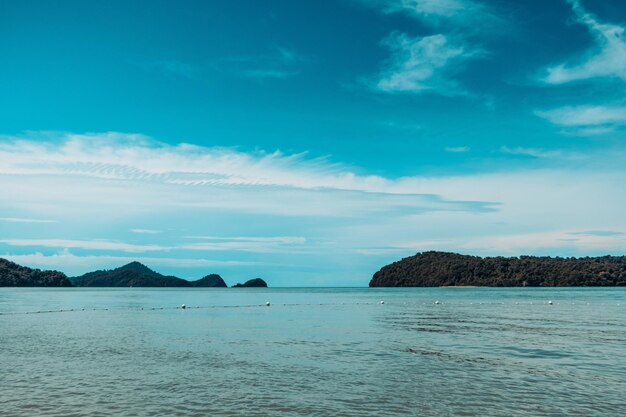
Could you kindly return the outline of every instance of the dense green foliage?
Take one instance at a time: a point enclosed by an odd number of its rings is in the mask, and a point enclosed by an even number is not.
[[[92,287],[191,287],[192,285],[189,281],[173,276],[165,276],[154,271],[139,262],[132,262],[128,264],[112,270],[101,270],[90,272],[78,277],[71,278],[72,283],[77,286]]]
[[[139,262],[132,262],[128,264],[112,270],[101,270],[88,273],[78,277],[71,278],[72,283],[77,286],[94,287],[228,287],[223,279],[217,274],[211,274],[195,281],[188,281],[184,279],[173,276],[166,276],[152,270]]]
[[[190,281],[173,276],[165,276],[136,261],[115,269],[93,271],[77,277],[68,278],[62,272],[54,271],[45,271],[24,267],[4,259],[0,258],[0,287],[7,286],[32,287],[69,287],[73,286],[86,287],[220,287],[227,288],[227,285],[219,274],[210,274],[196,281]],[[244,284],[237,284],[238,287],[267,287],[266,283],[261,278],[248,281]]]
[[[257,278],[246,281],[244,284],[238,283],[232,287],[234,288],[247,287],[267,287],[267,283],[262,279],[260,278]]]
[[[519,257],[488,257],[484,258],[451,253],[430,251],[414,255],[388,265],[376,272],[369,283],[370,287],[424,287],[447,286],[481,286],[504,287],[536,286],[626,286],[626,257],[607,256],[578,258],[542,257],[523,256]]]
[[[56,271],[44,271],[37,269],[33,269],[16,264],[5,259],[0,258],[0,287],[68,287],[72,285],[68,279],[63,273]]]

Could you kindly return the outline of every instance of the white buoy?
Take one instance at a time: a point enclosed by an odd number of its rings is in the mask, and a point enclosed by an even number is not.
[[[381,299],[380,304],[384,304],[386,303],[382,300]]]
[[[271,304],[268,300],[266,303],[266,307],[267,305],[269,307]]]
[[[186,305],[184,304],[182,304],[181,307],[181,309],[186,309]]]
[[[435,304],[439,304],[441,303],[437,300],[433,303]]]
[[[548,304],[551,305],[554,303],[550,300],[549,302],[548,300]]]

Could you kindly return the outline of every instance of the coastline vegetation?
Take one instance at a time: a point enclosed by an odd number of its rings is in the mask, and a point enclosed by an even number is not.
[[[479,257],[446,252],[428,251],[411,256],[383,267],[375,273],[369,284],[370,287],[437,287],[441,286],[452,287],[472,286],[487,287],[502,287],[613,286],[626,286],[626,256],[609,256],[574,258],[523,256],[517,257]]]
[[[4,259],[0,258],[0,287],[137,287],[215,287],[226,288],[227,284],[219,274],[209,274],[198,280],[191,281],[174,276],[161,274],[136,261],[114,269],[93,271],[80,276],[68,278],[64,273],[57,271],[47,271],[25,267]],[[267,283],[259,278],[248,280],[243,284],[236,284],[235,287],[267,287]]]

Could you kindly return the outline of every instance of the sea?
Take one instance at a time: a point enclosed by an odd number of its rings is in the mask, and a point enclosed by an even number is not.
[[[239,289],[73,288],[0,288],[0,416],[483,416],[626,416],[626,288],[243,288]]]

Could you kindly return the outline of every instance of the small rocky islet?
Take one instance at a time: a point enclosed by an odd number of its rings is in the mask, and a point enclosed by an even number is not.
[[[260,278],[257,278],[246,281],[244,284],[238,283],[231,288],[253,287],[267,287],[267,283],[262,279]]]
[[[19,265],[6,259],[0,258],[0,287],[179,287],[228,288],[227,284],[219,274],[209,274],[195,281],[191,281],[174,276],[161,274],[136,261],[111,270],[98,270],[74,277],[67,277],[64,273],[57,271],[49,271],[34,269]],[[267,283],[259,278],[248,280],[243,284],[237,284],[233,287],[267,287]]]

